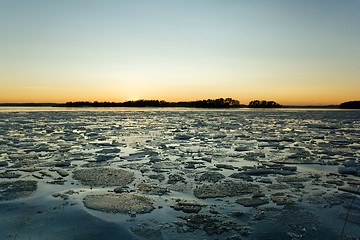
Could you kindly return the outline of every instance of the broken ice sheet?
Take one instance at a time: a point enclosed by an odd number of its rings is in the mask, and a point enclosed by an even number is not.
[[[360,125],[360,113],[356,111],[265,110],[250,111],[235,109],[221,111],[211,110],[141,109],[59,111],[52,109],[47,111],[0,112],[0,196],[1,214],[13,219],[19,215],[19,211],[29,213],[26,227],[20,228],[13,222],[0,222],[8,227],[7,236],[17,232],[17,238],[37,238],[41,233],[45,236],[51,235],[49,226],[35,225],[36,221],[46,223],[49,218],[53,225],[67,226],[57,215],[70,220],[74,213],[87,219],[99,229],[109,229],[114,226],[123,226],[128,232],[127,239],[133,239],[135,235],[150,239],[151,234],[159,239],[202,238],[211,239],[299,238],[313,237],[337,239],[344,221],[344,213],[348,210],[359,183]],[[348,236],[358,237],[359,223],[353,219],[359,215],[360,202],[357,194],[351,207],[351,217],[345,230]],[[119,199],[129,205],[122,209],[117,203]],[[63,194],[71,190],[78,193],[67,197]],[[285,220],[294,215],[294,226]],[[278,236],[270,229],[274,228],[279,232]],[[135,210],[127,203],[134,203]],[[37,229],[37,235],[29,229]],[[146,204],[137,203],[143,199]]]

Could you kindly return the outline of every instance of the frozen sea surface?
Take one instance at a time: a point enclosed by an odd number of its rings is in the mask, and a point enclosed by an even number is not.
[[[0,239],[229,239],[339,239],[345,223],[342,239],[356,239],[360,237],[360,201],[359,197],[360,175],[360,111],[330,110],[296,110],[292,109],[266,110],[233,109],[227,110],[163,109],[109,109],[13,108],[0,108]]]

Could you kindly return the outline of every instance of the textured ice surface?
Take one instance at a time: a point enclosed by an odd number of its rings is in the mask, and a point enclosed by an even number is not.
[[[52,239],[58,237],[65,239],[106,239],[296,239],[338,239],[348,211],[350,217],[345,229],[346,236],[359,237],[359,222],[354,220],[360,213],[359,187],[360,183],[360,111],[326,110],[241,110],[147,109],[80,109],[76,110],[52,109],[12,110],[0,111],[0,239]],[[138,196],[135,201],[143,199],[147,208],[131,211],[131,196]],[[119,196],[130,196],[129,201]],[[122,207],[118,200],[125,201]]]
[[[122,193],[124,194],[107,194],[93,195],[89,195],[84,198],[84,202],[85,206],[89,208],[106,212],[115,213],[145,213],[150,212],[154,209],[153,205],[153,201],[149,197],[132,194]]]

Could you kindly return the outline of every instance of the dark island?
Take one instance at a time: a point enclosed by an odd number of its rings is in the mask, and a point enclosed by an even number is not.
[[[360,101],[350,101],[342,103],[340,105],[341,110],[342,109],[360,109]]]
[[[274,101],[270,101],[262,100],[263,101],[257,100],[253,100],[255,101],[251,101],[248,106],[250,108],[279,108],[283,106],[279,104]]]
[[[216,99],[211,99],[194,101],[186,102],[168,102],[161,100],[162,101],[156,100],[143,100],[120,102],[100,102],[96,101],[92,102],[87,101],[69,102],[62,104],[55,105],[58,107],[178,107],[201,108],[234,108],[245,107],[245,105],[240,105],[240,102],[231,98],[220,98]]]

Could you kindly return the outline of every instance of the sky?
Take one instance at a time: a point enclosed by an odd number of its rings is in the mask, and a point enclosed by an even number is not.
[[[156,99],[170,101],[187,101],[221,97],[237,99],[243,104],[256,99],[274,100],[284,105],[325,105],[360,99],[360,0],[247,0],[75,0],[50,1],[46,0],[0,0],[0,103],[90,101],[121,101],[143,99]]]

